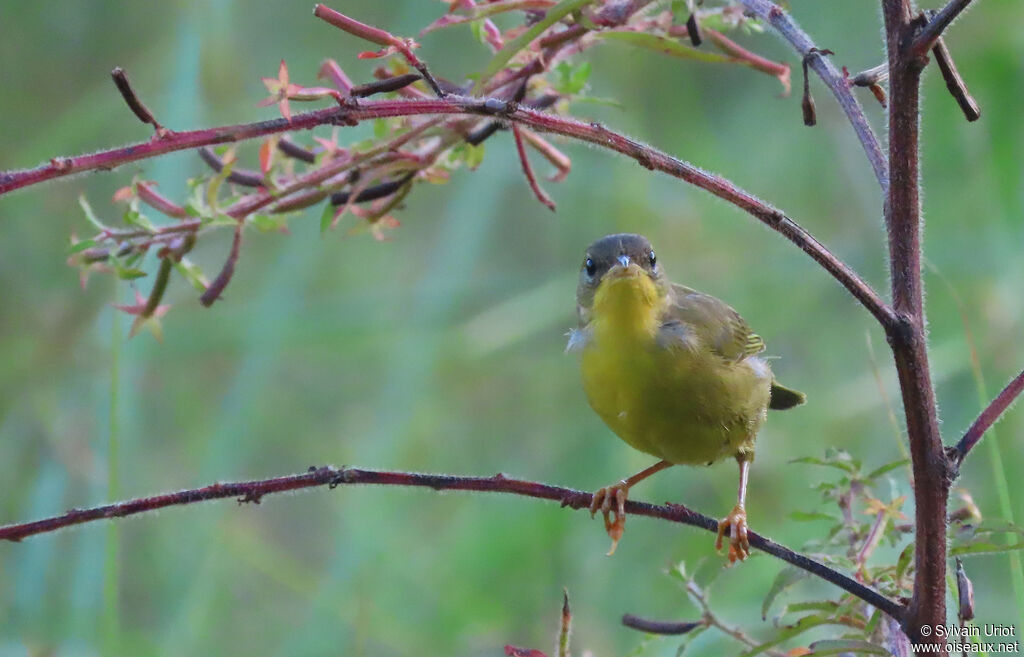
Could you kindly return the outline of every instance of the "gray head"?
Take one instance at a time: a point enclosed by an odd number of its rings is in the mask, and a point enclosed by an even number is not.
[[[581,326],[589,323],[589,316],[595,293],[602,279],[612,269],[627,268],[631,265],[636,265],[660,286],[667,286],[667,280],[649,240],[641,235],[624,233],[605,236],[592,243],[586,251],[581,267],[577,295],[578,314]]]

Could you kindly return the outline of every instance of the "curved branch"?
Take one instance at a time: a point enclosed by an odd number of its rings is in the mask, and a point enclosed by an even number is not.
[[[299,474],[236,483],[217,483],[201,488],[170,493],[85,509],[72,509],[65,514],[31,522],[0,527],[0,539],[17,542],[24,538],[102,519],[125,517],[173,506],[186,505],[216,499],[237,498],[238,503],[259,503],[265,495],[314,487],[365,484],[425,487],[437,490],[462,490],[506,493],[555,501],[574,510],[590,508],[592,493],[535,482],[512,479],[500,473],[491,477],[473,477],[369,470],[324,466]],[[830,582],[863,600],[899,621],[904,607],[874,590],[812,558],[799,554],[751,530],[749,537],[752,546]],[[718,521],[678,504],[657,505],[629,500],[625,507],[628,514],[655,518],[688,525],[717,533]]]
[[[889,188],[889,169],[887,160],[857,98],[854,95],[846,79],[825,56],[811,57],[808,64],[831,90],[851,123],[884,192]],[[771,0],[739,0],[742,5],[767,22],[789,42],[803,59],[817,48],[814,43],[792,18]]]
[[[609,129],[596,122],[587,123],[571,118],[536,110],[513,102],[491,98],[486,99],[450,95],[434,99],[361,101],[359,105],[332,108],[294,115],[290,121],[282,119],[185,132],[170,133],[164,137],[121,148],[70,158],[58,158],[36,169],[0,173],[0,195],[19,188],[84,171],[103,169],[169,152],[314,127],[320,125],[350,125],[370,119],[418,115],[462,114],[493,117],[587,142],[618,152],[635,160],[647,169],[660,171],[704,189],[744,210],[797,245],[836,279],[888,329],[896,325],[896,318],[891,309],[863,279],[810,234],[782,212],[725,179]]]
[[[952,457],[958,467],[970,451],[980,440],[985,433],[1001,416],[1024,390],[1024,370],[1015,377],[983,411],[967,430],[962,438],[954,448]]]

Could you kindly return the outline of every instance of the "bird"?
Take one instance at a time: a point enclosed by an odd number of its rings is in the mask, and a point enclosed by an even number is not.
[[[634,448],[659,459],[653,466],[592,494],[591,515],[601,510],[613,554],[625,530],[625,505],[631,487],[672,465],[709,465],[732,456],[739,465],[739,482],[736,506],[719,522],[715,548],[721,551],[724,536],[729,533],[729,563],[748,558],[750,550],[745,502],[750,465],[754,458],[755,440],[769,409],[784,410],[806,403],[806,395],[779,384],[762,354],[766,344],[734,309],[715,297],[670,281],[648,239],[641,235],[624,233],[604,236],[587,247],[580,270],[576,298],[578,327],[568,333],[567,351],[579,353],[582,385],[590,406],[617,436]]]

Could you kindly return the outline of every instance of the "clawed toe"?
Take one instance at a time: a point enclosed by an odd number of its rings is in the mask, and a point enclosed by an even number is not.
[[[717,538],[715,544],[716,550],[722,550],[724,534],[728,531],[730,539],[728,555],[730,563],[734,563],[738,560],[743,561],[750,555],[750,549],[746,513],[744,507],[740,505],[736,505],[727,517],[719,522]]]
[[[607,556],[613,555],[624,532],[625,518],[625,503],[628,497],[628,488],[624,481],[611,486],[603,487],[593,494],[590,509],[592,517],[600,510],[603,516],[606,532],[613,541]]]

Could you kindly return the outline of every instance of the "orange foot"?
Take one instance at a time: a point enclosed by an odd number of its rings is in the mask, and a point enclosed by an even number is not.
[[[730,543],[728,556],[730,563],[734,563],[738,560],[743,561],[750,555],[750,546],[748,536],[747,518],[745,510],[742,505],[737,504],[726,518],[719,522],[717,538],[715,546],[717,550],[721,550],[723,543],[723,537],[728,529],[730,537]]]
[[[629,488],[624,480],[617,484],[604,487],[598,490],[593,494],[590,509],[592,518],[599,509],[603,515],[606,532],[613,541],[607,556],[613,555],[623,534],[626,516],[624,506],[628,496]]]

